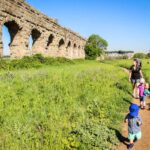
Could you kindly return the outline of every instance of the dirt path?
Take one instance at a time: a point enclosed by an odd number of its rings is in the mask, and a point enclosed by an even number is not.
[[[150,97],[148,97],[146,101],[147,105],[145,110],[140,110],[140,114],[143,121],[142,130],[142,139],[136,143],[133,149],[134,150],[150,150],[150,112],[149,108],[150,104]],[[129,143],[128,142],[124,140],[120,145],[117,150],[127,150],[127,145],[125,145]],[[123,137],[127,137],[128,135],[127,124],[124,124],[123,127]],[[132,101],[134,102],[132,103],[135,103],[139,105],[140,103],[138,99],[136,99]],[[127,70],[126,71],[127,73]]]
[[[149,106],[148,105],[150,105],[150,98],[147,99],[147,106],[146,110],[140,110],[140,114],[142,118],[143,122],[142,129],[142,139],[135,144],[134,149],[135,150],[150,150],[150,110],[148,110]],[[126,144],[122,143],[120,145],[118,149],[119,150],[127,150],[127,145],[126,145],[129,142],[125,141],[124,141]],[[123,137],[127,137],[128,135],[127,124],[125,124],[123,128]],[[134,100],[133,102],[137,104],[139,104],[139,100]]]

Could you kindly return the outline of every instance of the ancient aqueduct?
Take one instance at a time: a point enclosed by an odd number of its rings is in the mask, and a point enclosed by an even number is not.
[[[10,56],[13,58],[20,58],[24,56],[28,56],[39,53],[43,54],[45,56],[60,57],[64,57],[73,59],[78,58],[84,58],[85,56],[84,48],[86,41],[86,39],[85,39],[78,34],[70,30],[59,25],[56,20],[50,18],[36,10],[26,3],[25,0],[0,0],[0,55],[2,58],[3,54],[2,29],[2,27],[5,25],[8,29],[10,35],[11,41],[9,45],[10,51]],[[32,45],[32,49],[29,49],[29,39],[30,35],[32,37],[33,41]]]

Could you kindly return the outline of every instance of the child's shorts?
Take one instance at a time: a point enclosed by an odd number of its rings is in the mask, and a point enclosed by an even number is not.
[[[140,140],[142,136],[141,130],[140,132],[139,132],[135,134],[133,134],[129,133],[128,135],[128,139],[131,140],[136,140],[134,139],[139,140]]]
[[[147,97],[143,96],[140,96],[140,101],[145,101],[145,98]]]

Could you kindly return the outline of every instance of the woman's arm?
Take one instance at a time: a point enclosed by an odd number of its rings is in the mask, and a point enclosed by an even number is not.
[[[141,78],[143,78],[143,74],[141,70],[140,69],[140,74]]]

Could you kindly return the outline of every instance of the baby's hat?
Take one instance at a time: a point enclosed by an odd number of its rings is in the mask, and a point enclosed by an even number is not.
[[[131,104],[131,106],[129,108],[130,113],[129,113],[131,117],[137,117],[139,112],[139,106],[136,104]]]

